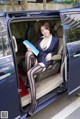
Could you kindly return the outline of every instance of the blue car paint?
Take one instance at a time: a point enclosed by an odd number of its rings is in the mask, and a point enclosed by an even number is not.
[[[19,103],[19,99],[17,85],[16,76],[13,60],[12,56],[11,55],[5,58],[0,58],[0,111],[8,111],[9,119],[13,119],[18,115],[20,115]],[[5,78],[2,77],[7,77]],[[10,75],[7,75],[8,74]],[[2,78],[4,79],[1,79]]]
[[[75,57],[80,54],[80,41],[79,41],[68,45],[67,44],[69,55],[69,63],[70,61],[69,69],[72,69],[70,70],[69,71],[69,76],[68,87],[69,85],[68,91],[70,92],[69,95],[72,95],[70,94],[74,91],[72,90],[75,90],[75,93],[74,94],[78,92],[80,89],[80,55],[79,57]],[[73,80],[70,80],[71,79]]]
[[[14,69],[14,66],[13,59],[11,55],[9,56],[5,56],[7,57],[0,58],[0,72],[5,72],[6,74],[8,70],[10,73],[11,69]],[[14,71],[16,70],[12,70]]]
[[[80,6],[77,8],[72,8],[74,9],[70,8],[62,9],[59,11],[62,13],[75,12],[80,12]]]

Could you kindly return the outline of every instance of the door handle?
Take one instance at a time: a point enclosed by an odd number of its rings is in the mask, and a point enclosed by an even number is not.
[[[11,73],[6,73],[8,74],[5,74],[1,76],[0,77],[0,81],[7,77],[11,75]]]
[[[80,52],[79,54],[75,54],[74,57],[79,57],[80,56]]]

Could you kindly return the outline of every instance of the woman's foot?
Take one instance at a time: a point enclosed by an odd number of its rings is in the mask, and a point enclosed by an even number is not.
[[[34,115],[33,114],[37,107],[37,102],[34,103],[36,104],[31,105],[29,113],[30,115]]]

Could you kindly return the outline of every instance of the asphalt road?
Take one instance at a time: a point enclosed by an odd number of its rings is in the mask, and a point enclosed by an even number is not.
[[[40,111],[31,117],[27,118],[30,119],[80,119],[80,97],[79,96],[75,96],[72,98],[68,98],[66,94],[64,94],[64,95],[53,103],[49,105],[45,108]]]

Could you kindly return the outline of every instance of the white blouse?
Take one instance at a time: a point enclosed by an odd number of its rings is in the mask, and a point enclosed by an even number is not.
[[[49,45],[50,46],[52,39],[52,35],[48,38],[50,39],[43,38],[43,39],[40,44],[40,47],[44,50],[48,49]]]
[[[49,39],[43,38],[43,39],[40,44],[40,46],[43,50],[44,52],[44,50],[48,49],[49,45],[50,46],[52,39],[52,34]],[[42,62],[38,63],[43,67],[44,67],[43,71],[47,68],[45,66]]]

